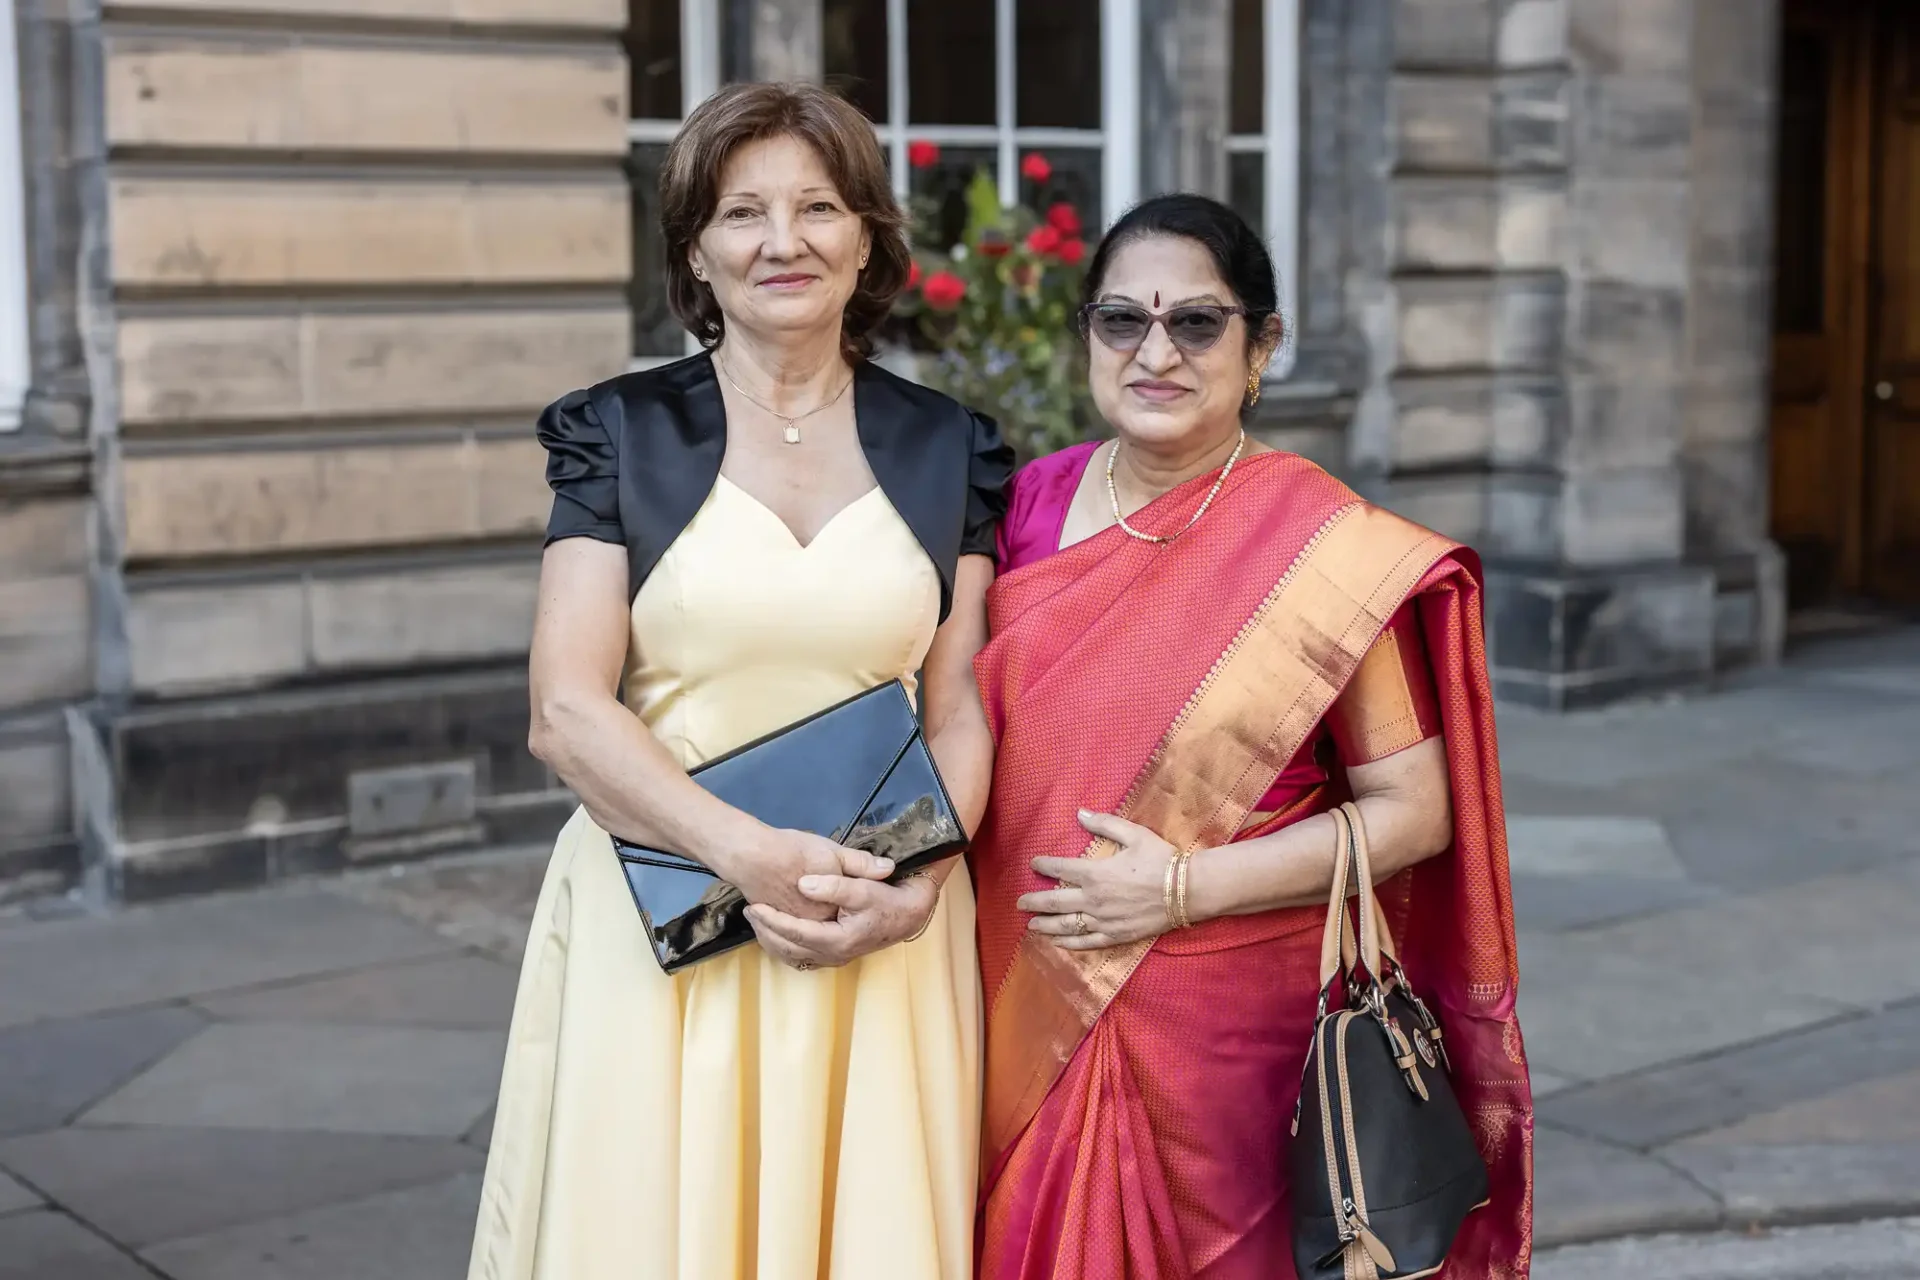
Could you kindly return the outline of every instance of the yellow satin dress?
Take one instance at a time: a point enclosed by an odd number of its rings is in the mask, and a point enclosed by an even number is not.
[[[560,833],[536,908],[518,990],[470,1266],[469,1280],[966,1280],[971,1271],[979,1121],[981,1008],[971,887],[965,873],[952,874],[926,934],[837,970],[792,971],[750,946],[667,977],[656,965],[607,837],[581,809]],[[933,563],[878,488],[850,504],[804,547],[771,511],[723,477],[647,579],[631,607],[634,658],[625,677],[625,700],[687,767],[894,677],[911,682],[937,625],[940,585]]]

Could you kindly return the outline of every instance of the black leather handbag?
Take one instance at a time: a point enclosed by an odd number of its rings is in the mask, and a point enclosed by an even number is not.
[[[876,687],[690,770],[690,775],[711,793],[773,827],[806,831],[895,861],[895,877],[961,852],[968,842],[923,736],[919,720],[902,684],[896,680]],[[670,973],[754,940],[741,892],[691,857],[614,838],[613,845],[659,964]]]
[[[1334,812],[1338,835],[1333,885],[1321,953],[1319,1006],[1288,1154],[1295,1267],[1300,1280],[1399,1280],[1438,1273],[1467,1214],[1488,1202],[1488,1177],[1468,1122],[1452,1090],[1440,1024],[1416,994],[1397,958],[1373,889],[1364,826],[1357,807],[1349,802]],[[1349,891],[1358,893],[1358,948],[1347,930]],[[1329,1010],[1333,979],[1344,974],[1345,1008]]]

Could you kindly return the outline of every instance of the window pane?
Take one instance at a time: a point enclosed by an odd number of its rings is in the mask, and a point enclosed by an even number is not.
[[[872,121],[886,123],[888,85],[886,0],[826,0],[823,7],[824,71],[827,85],[860,108]]]
[[[683,112],[682,98],[680,0],[628,0],[629,25],[624,40],[629,63],[630,85],[630,113],[633,118],[679,119]]]
[[[956,125],[990,125],[995,123],[995,6],[985,0],[908,0],[909,120],[915,124]]]
[[[667,149],[664,144],[635,144],[629,153],[628,170],[631,187],[632,235],[634,252],[633,273],[629,288],[629,301],[633,313],[635,354],[641,356],[677,356],[684,353],[684,331],[666,304],[664,246],[660,230],[658,184]]]
[[[1100,128],[1102,124],[1100,0],[1020,0],[1016,12],[1016,121],[1022,127]],[[983,0],[970,0],[984,8]]]
[[[1036,183],[1024,177],[1021,181],[1021,198],[1042,212],[1055,203],[1067,203],[1075,208],[1089,234],[1102,225],[1102,154],[1099,149],[1029,148],[1022,151],[1022,159],[1037,154],[1044,155],[1052,171],[1047,181]]]
[[[1231,65],[1230,72],[1230,133],[1244,135],[1264,133],[1264,43],[1263,0],[1233,0]]]
[[[931,224],[918,227],[919,238],[926,248],[944,251],[962,239],[967,223],[966,193],[977,172],[984,171],[991,181],[996,169],[997,157],[993,148],[942,147],[934,164],[914,168],[910,178],[910,189],[917,202],[930,206]]]
[[[1792,31],[1782,39],[1782,70],[1776,188],[1775,330],[1784,333],[1818,333],[1825,326],[1825,234],[1829,48],[1826,40],[1813,32]]]
[[[1264,155],[1258,152],[1230,153],[1228,160],[1228,204],[1247,221],[1264,240],[1268,237],[1264,207]]]

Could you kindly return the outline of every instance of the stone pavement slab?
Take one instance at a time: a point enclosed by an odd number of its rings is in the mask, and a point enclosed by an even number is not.
[[[37,1207],[44,1203],[40,1196],[3,1171],[0,1171],[0,1216],[15,1213],[25,1209]]]
[[[479,1175],[464,1175],[443,1182],[243,1226],[146,1250],[144,1256],[172,1280],[398,1280],[423,1280],[464,1275],[479,1198]]]
[[[43,1208],[0,1218],[0,1280],[154,1280],[152,1273],[126,1252],[65,1214]]]
[[[0,932],[0,974],[32,974],[35,980],[0,983],[0,1026],[162,1002],[193,995],[451,952],[453,941],[386,912],[361,907],[334,893],[302,885],[277,892],[237,894],[126,911],[121,914],[10,926]]]
[[[1824,1142],[1869,1145],[1880,1143],[1920,1143],[1920,1071],[1911,1071],[1887,1077],[1869,1080],[1763,1114],[1752,1115],[1724,1129],[1699,1136],[1695,1141],[1732,1144],[1807,1144]],[[1915,1061],[1910,1055],[1903,1062]]]
[[[1836,1141],[1798,1145],[1689,1142],[1664,1150],[1662,1157],[1712,1192],[1724,1205],[1728,1221],[1791,1222],[1838,1218],[1853,1219],[1920,1213],[1920,1143],[1849,1144]]]
[[[1920,1221],[1909,1220],[1805,1228],[1775,1232],[1655,1237],[1556,1250],[1535,1254],[1534,1280],[1883,1280],[1920,1280]]]
[[[425,864],[401,865],[382,870],[348,874],[322,884],[326,891],[411,919],[463,944],[518,965],[541,883],[551,856],[550,844],[512,846]]]
[[[1676,1230],[1717,1226],[1722,1220],[1720,1203],[1688,1177],[1656,1159],[1541,1125],[1537,1125],[1535,1139],[1535,1247],[1603,1238],[1629,1231]]]
[[[348,1134],[217,1130],[71,1128],[0,1144],[0,1163],[21,1173],[46,1193],[122,1244],[140,1247],[444,1179],[483,1166],[483,1153],[448,1140]]]
[[[1707,964],[1677,963],[1671,954],[1644,954],[1609,935],[1627,926],[1609,926],[1594,931],[1566,934],[1522,933],[1519,938],[1521,976],[1519,1014],[1530,1061],[1560,1077],[1582,1081],[1598,1080],[1772,1036],[1836,1018],[1853,1010],[1834,1001],[1769,989],[1759,997],[1749,972]],[[1645,918],[1661,925],[1686,911]]]
[[[1539,1105],[1539,1116],[1557,1126],[1633,1148],[1649,1149],[1737,1124],[1745,1117],[1761,1116],[1884,1077],[1920,1059],[1920,1001],[1875,1014],[1853,1015],[1758,1043],[1743,1045],[1703,1059],[1695,1059],[1563,1092]]]
[[[504,1043],[503,1033],[425,1028],[285,1023],[230,1023],[211,1026],[86,1114],[81,1123],[290,1130],[459,1138],[495,1099]]]
[[[192,1002],[201,1010],[223,1020],[338,1022],[495,1030],[506,1025],[511,1015],[518,975],[511,966],[491,957],[459,954],[333,976],[199,998]]]
[[[181,1006],[165,1006],[83,1018],[32,1023],[0,1030],[0,1137],[54,1128],[138,1074],[206,1025],[206,1018]]]

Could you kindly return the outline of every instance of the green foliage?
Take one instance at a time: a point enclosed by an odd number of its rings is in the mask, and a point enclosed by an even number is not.
[[[1074,328],[1087,251],[1078,216],[1066,203],[1051,204],[1044,213],[1022,203],[1003,209],[993,177],[978,170],[965,190],[966,223],[957,243],[943,244],[941,206],[927,197],[915,197],[911,206],[917,279],[897,308],[918,333],[922,381],[994,417],[1023,460],[1049,453],[1083,438],[1095,418],[1086,391],[1085,349]]]

